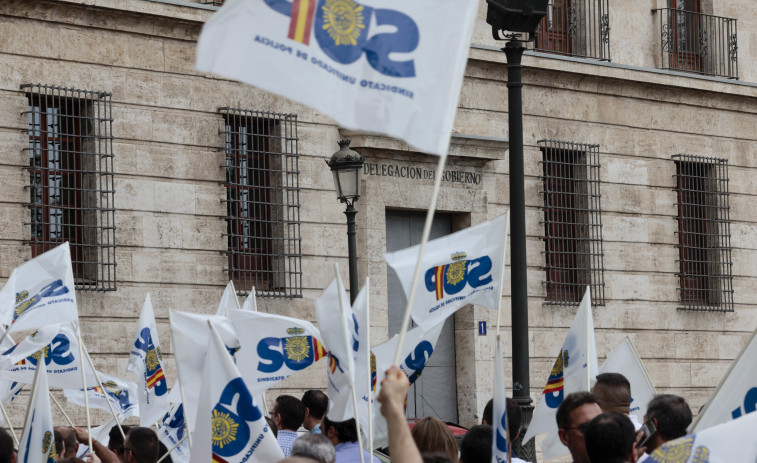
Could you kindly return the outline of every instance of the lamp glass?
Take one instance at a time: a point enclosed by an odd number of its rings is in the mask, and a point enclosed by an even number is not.
[[[343,199],[350,200],[359,197],[360,193],[360,180],[361,168],[356,166],[346,166],[342,168],[333,170],[335,184],[337,189],[337,194],[339,199]]]

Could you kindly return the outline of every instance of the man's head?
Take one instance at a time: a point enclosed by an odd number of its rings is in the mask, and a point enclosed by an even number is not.
[[[72,428],[64,426],[57,426],[53,430],[61,435],[61,442],[60,447],[56,439],[56,451],[61,458],[76,458],[79,444]]]
[[[305,408],[301,401],[294,397],[289,395],[282,395],[276,398],[273,409],[270,414],[272,418],[277,426],[278,430],[283,430],[296,431],[302,425],[305,414]]]
[[[291,450],[291,456],[295,456],[311,458],[321,463],[334,463],[336,458],[334,445],[327,437],[322,434],[306,434],[296,439]]]
[[[491,461],[493,431],[491,426],[487,425],[478,425],[469,429],[464,436],[460,446],[460,463],[472,463],[487,462]]]
[[[633,447],[635,438],[635,428],[627,415],[611,412],[599,415],[594,418],[585,426],[583,431],[587,455],[591,462],[612,463],[633,463],[637,460]]]
[[[303,426],[309,431],[313,429],[317,424],[321,422],[328,408],[328,396],[321,391],[317,390],[308,390],[303,396],[301,400],[302,403],[305,408],[305,414],[303,422]]]
[[[16,452],[13,439],[9,433],[3,428],[0,428],[0,463],[16,463]]]
[[[149,428],[141,427],[134,427],[129,430],[123,445],[123,460],[128,463],[156,463],[159,457],[159,448],[157,434]]]
[[[562,443],[569,449],[575,463],[588,463],[589,459],[586,453],[584,437],[580,428],[602,412],[595,395],[589,392],[582,391],[570,394],[566,396],[558,408],[556,415],[556,419],[558,427],[558,434]]]
[[[603,412],[614,412],[628,415],[630,413],[631,393],[630,383],[625,376],[619,373],[602,373],[596,377],[597,381],[594,387],[593,392],[597,397],[600,406]]]
[[[358,440],[357,429],[354,418],[343,422],[335,422],[328,419],[328,417],[324,417],[322,424],[322,432],[332,443],[334,445],[347,442],[355,442]]]
[[[649,403],[645,417],[645,421],[652,420],[656,428],[656,432],[648,439],[646,446],[647,453],[650,453],[664,443],[686,435],[688,427],[692,421],[692,413],[689,406],[683,398],[675,395],[668,394],[656,395]]]
[[[114,426],[110,429],[109,434],[108,449],[115,453],[123,463],[126,461],[123,454],[122,449],[124,442],[124,437],[122,436],[118,426]],[[131,426],[121,425],[124,433],[127,434],[131,428]]]

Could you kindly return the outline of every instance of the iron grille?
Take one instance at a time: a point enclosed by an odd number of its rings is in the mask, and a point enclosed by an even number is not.
[[[550,0],[547,9],[547,13],[537,27],[535,34],[534,50],[543,52],[610,61],[610,36],[608,0]]]
[[[28,99],[28,110],[23,113],[28,119],[29,152],[30,200],[26,206],[30,212],[30,243],[34,257],[64,242],[69,241],[76,290],[110,291],[116,289],[116,273],[112,135],[111,93],[82,90],[36,84],[26,84],[21,86]]]
[[[202,5],[203,4],[207,4],[215,6],[219,6],[219,7],[223,5],[225,0],[201,0]]]
[[[302,297],[299,181],[297,119],[296,115],[227,108],[218,108],[225,121],[225,158],[227,202],[228,273],[240,294],[247,294],[254,289],[258,296]]]
[[[737,32],[737,20],[685,10],[681,8],[670,8],[658,9],[660,21],[661,43],[661,68],[729,78],[738,79]]]
[[[541,139],[538,143],[542,152],[542,178],[544,193],[544,233],[546,272],[546,303],[560,305],[574,305],[580,302],[587,286],[591,287],[592,302],[596,305],[605,305],[602,229],[601,219],[599,145],[584,144]]]
[[[680,298],[682,305],[679,309],[687,310],[733,312],[733,300],[731,246],[727,160],[680,154],[672,157],[676,164],[676,181],[678,220]]]

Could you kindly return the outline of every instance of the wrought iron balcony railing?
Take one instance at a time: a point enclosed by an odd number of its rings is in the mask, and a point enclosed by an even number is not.
[[[609,18],[608,0],[550,0],[546,16],[540,23],[536,30],[534,49],[536,51],[610,61]]]
[[[656,9],[659,14],[660,22],[661,52],[661,68],[729,78],[738,79],[737,40],[737,20],[733,19],[673,8]]]

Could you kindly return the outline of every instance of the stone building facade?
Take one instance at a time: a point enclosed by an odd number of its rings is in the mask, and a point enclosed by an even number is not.
[[[573,0],[572,34],[554,25],[566,16],[555,2],[553,28],[542,34],[541,51],[528,51],[524,58],[524,123],[528,258],[531,394],[537,398],[577,309],[574,286],[588,284],[601,293],[594,314],[599,355],[603,358],[626,335],[633,340],[658,390],[683,395],[698,411],[757,325],[756,207],[750,205],[757,194],[757,6],[750,0],[668,1]],[[168,361],[167,374],[171,384],[177,376],[169,347],[169,310],[213,313],[230,276],[227,172],[230,135],[241,133],[226,115],[236,110],[252,122],[294,113],[297,118],[275,124],[277,134],[289,123],[286,141],[296,185],[276,193],[296,191],[297,198],[264,197],[293,213],[272,228],[297,225],[284,233],[296,243],[289,260],[265,264],[287,273],[285,282],[257,279],[259,309],[315,321],[314,301],[330,281],[335,262],[348,282],[346,225],[326,163],[342,137],[366,158],[357,224],[360,275],[371,277],[372,333],[376,343],[387,338],[393,321],[384,252],[396,242],[389,220],[411,223],[428,207],[436,158],[414,152],[398,140],[344,130],[320,113],[276,95],[194,70],[195,46],[201,27],[218,7],[202,3],[174,0],[3,0],[0,7],[0,278],[6,279],[13,268],[32,256],[36,233],[56,234],[55,219],[44,218],[47,229],[35,229],[34,168],[35,132],[42,126],[29,115],[53,91],[63,92],[70,102],[88,101],[72,120],[90,120],[86,133],[102,130],[93,142],[106,143],[98,177],[106,186],[79,194],[100,213],[97,220],[85,212],[78,220],[95,223],[89,243],[107,241],[108,253],[88,261],[109,266],[77,270],[94,286],[77,292],[84,339],[99,369],[124,376],[130,343],[145,295],[150,292]],[[494,218],[508,209],[506,60],[485,22],[486,3],[481,0],[438,206],[450,232]],[[455,315],[448,369],[457,422],[474,425],[491,395],[494,311],[470,306]],[[267,396],[326,387],[322,367],[290,378]],[[736,18],[739,30],[733,43],[702,42],[700,32],[731,32],[727,22],[704,27],[709,18]],[[561,202],[589,187],[598,189],[583,206]],[[575,13],[600,5],[600,19],[575,23]],[[693,213],[677,205],[691,189]],[[82,409],[64,405],[77,422],[84,422]],[[20,425],[24,407],[13,405],[14,424]],[[509,347],[509,312],[505,311],[503,331]],[[94,109],[103,102],[108,111],[92,121]],[[705,235],[707,246],[680,238]],[[77,96],[55,87],[96,92]],[[489,323],[488,335],[479,335],[480,321]],[[89,152],[90,138],[75,150]],[[697,8],[702,14],[688,15],[681,11]],[[46,204],[52,218],[58,209]],[[570,174],[558,166],[571,164]]]

